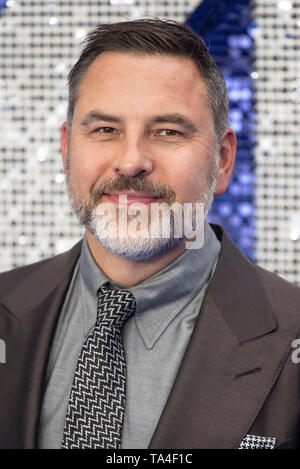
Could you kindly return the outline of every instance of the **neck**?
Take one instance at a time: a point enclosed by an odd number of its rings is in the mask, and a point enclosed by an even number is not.
[[[184,242],[175,248],[165,253],[158,256],[154,256],[146,261],[141,261],[129,260],[113,253],[103,247],[92,234],[86,231],[86,237],[89,248],[95,262],[107,276],[114,282],[129,287],[136,285],[159,271],[172,262],[186,250]]]

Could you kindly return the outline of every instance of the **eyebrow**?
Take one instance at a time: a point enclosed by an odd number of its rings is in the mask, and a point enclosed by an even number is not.
[[[81,126],[87,127],[88,126],[95,121],[102,121],[120,123],[123,121],[119,118],[99,111],[90,111],[84,118],[81,122]]]
[[[175,113],[173,114],[168,114],[155,116],[154,118],[150,119],[150,124],[157,123],[171,123],[179,125],[183,128],[189,133],[195,133],[197,132],[197,128],[194,123],[190,119],[179,113]]]
[[[190,119],[183,115],[179,113],[169,113],[171,114],[158,115],[152,118],[147,122],[147,126],[150,126],[154,124],[167,123],[171,123],[179,125],[188,133],[196,133],[198,129],[195,125]],[[121,118],[98,111],[90,111],[84,118],[80,123],[82,127],[87,127],[96,121],[101,121],[117,123],[121,123],[124,121]]]

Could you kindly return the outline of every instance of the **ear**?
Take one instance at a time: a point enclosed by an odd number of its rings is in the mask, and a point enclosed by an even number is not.
[[[235,132],[229,127],[227,127],[224,133],[221,141],[220,150],[220,160],[218,178],[216,188],[214,195],[217,196],[223,194],[226,190],[230,180],[234,167],[236,152],[237,141]]]
[[[66,160],[67,156],[68,140],[68,133],[67,122],[65,122],[62,124],[61,131],[61,152],[64,170],[66,173]]]

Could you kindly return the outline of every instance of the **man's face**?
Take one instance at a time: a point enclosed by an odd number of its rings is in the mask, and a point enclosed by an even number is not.
[[[154,202],[180,203],[201,202],[210,205],[217,178],[216,151],[213,117],[209,104],[205,85],[193,61],[182,57],[162,55],[140,55],[120,53],[104,53],[93,62],[81,84],[78,101],[75,106],[72,128],[67,154],[64,161],[67,177],[68,188],[74,210],[90,232],[106,247],[116,253],[129,258],[144,259],[176,245],[183,240],[156,241],[150,248],[143,244],[137,247],[136,241],[128,249],[125,240],[119,250],[115,242],[112,247],[104,243],[94,225],[97,215],[96,209],[102,202],[111,202],[119,209],[117,195],[126,193],[129,203],[139,200],[149,206]],[[130,192],[136,194],[131,199]],[[141,195],[141,200],[136,193]]]

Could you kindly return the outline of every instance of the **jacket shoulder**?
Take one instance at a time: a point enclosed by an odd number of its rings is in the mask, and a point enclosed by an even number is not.
[[[34,263],[19,267],[0,273],[0,296],[13,287],[27,278],[35,274],[37,275],[44,273],[49,268],[53,268],[60,269],[67,264],[69,260],[78,256],[80,252],[82,240],[77,243],[69,250],[59,254],[39,261]]]
[[[280,290],[280,293],[285,292],[293,296],[298,299],[300,298],[300,286],[295,283],[292,283],[286,280],[277,274],[267,270],[259,265],[255,265],[255,268],[266,288],[274,293]]]
[[[267,270],[258,265],[255,265],[255,269],[262,283],[264,289],[271,305],[276,314],[277,317],[284,317],[287,321],[292,315],[296,320],[296,321],[300,326],[300,287],[297,285],[289,282],[278,275]]]

